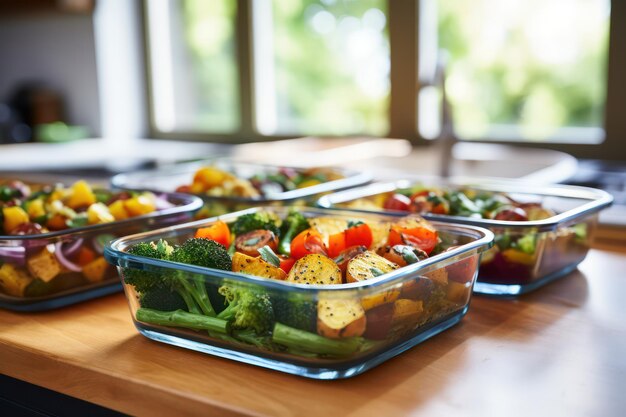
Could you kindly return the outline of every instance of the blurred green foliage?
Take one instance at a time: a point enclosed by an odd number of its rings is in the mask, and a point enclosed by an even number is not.
[[[609,0],[475,0],[470,2],[457,0],[438,0],[439,33],[439,47],[449,52],[449,61],[447,86],[454,109],[456,127],[459,134],[466,137],[482,137],[495,125],[516,125],[518,134],[527,139],[536,140],[548,139],[561,127],[601,127],[603,123],[606,84],[609,8]]]
[[[532,140],[547,140],[562,126],[601,127],[603,123],[606,80],[609,0],[438,0],[438,45],[449,52],[447,88],[453,105],[457,132],[466,139],[485,136],[495,127],[514,126],[517,135]],[[271,4],[271,49],[257,52],[271,55],[273,75],[271,97],[257,97],[258,106],[267,106],[277,120],[266,134],[360,134],[385,135],[388,131],[389,79],[389,45],[386,0],[273,0],[265,4]],[[187,93],[193,97],[193,124],[197,129],[214,132],[236,130],[240,123],[238,109],[239,91],[235,30],[236,2],[231,0],[182,0],[181,23],[189,61],[188,71],[192,87]]]

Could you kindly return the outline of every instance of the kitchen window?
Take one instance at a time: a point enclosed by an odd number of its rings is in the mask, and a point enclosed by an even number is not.
[[[626,7],[609,0],[506,0],[480,0],[473,2],[454,0],[389,1],[381,0],[238,0],[159,0],[145,3],[152,133],[158,137],[196,138],[202,140],[243,141],[312,135],[362,135],[404,137],[420,144],[437,137],[440,128],[441,86],[436,81],[437,63],[446,74],[445,85],[457,136],[464,140],[510,142],[563,149],[582,156],[611,156],[626,128],[617,115],[626,95],[626,86],[616,75],[624,66],[625,29],[615,23]]]

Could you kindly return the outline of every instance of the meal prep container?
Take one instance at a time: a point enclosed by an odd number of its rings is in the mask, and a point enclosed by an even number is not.
[[[446,252],[366,281],[356,283],[312,286],[262,278],[249,275],[137,256],[127,253],[128,248],[140,242],[152,242],[161,238],[171,244],[179,244],[192,237],[197,228],[214,224],[218,219],[214,218],[121,238],[111,243],[105,250],[107,260],[118,267],[121,278],[138,270],[150,271],[158,276],[175,273],[187,280],[204,283],[210,295],[223,284],[250,289],[269,294],[274,310],[295,300],[316,307],[351,303],[364,308],[367,325],[363,337],[332,339],[316,335],[315,328],[298,337],[296,346],[275,345],[271,348],[244,343],[225,334],[202,330],[195,331],[163,325],[153,325],[138,320],[136,314],[139,308],[139,296],[132,285],[123,284],[134,323],[139,332],[150,339],[267,368],[317,379],[333,379],[350,377],[361,373],[408,349],[457,323],[467,312],[477,271],[479,254],[491,246],[494,235],[486,229],[438,222],[433,223],[446,247],[454,247]],[[328,216],[367,222],[396,220],[394,216],[316,209],[306,209],[301,212],[308,217]],[[283,218],[289,213],[287,208],[268,207],[247,210],[219,217],[223,222],[230,223],[243,214],[263,210],[271,211]],[[334,354],[311,352],[307,340],[310,335],[331,345]],[[406,314],[396,317],[395,313],[398,306],[403,307]],[[212,301],[214,308],[219,312],[217,303]]]
[[[11,269],[25,285],[25,296],[7,295],[0,290],[0,307],[17,311],[32,312],[57,308],[120,291],[121,287],[116,272],[104,260],[102,253],[107,242],[120,236],[158,228],[191,220],[194,212],[202,206],[202,201],[195,197],[182,194],[169,193],[162,196],[173,206],[157,210],[149,214],[118,221],[32,235],[0,235],[0,265]],[[98,268],[101,279],[90,281],[84,271],[71,271],[55,261],[61,270],[47,284],[40,280],[35,280],[26,267],[28,257],[41,255],[45,247],[60,250],[62,244],[64,250],[79,251],[83,246],[100,253],[92,268]],[[56,256],[44,251],[49,256]]]
[[[191,184],[195,171],[204,166],[212,166],[230,173],[239,178],[248,179],[257,174],[274,174],[285,168],[301,174],[306,169],[300,168],[283,167],[234,161],[224,158],[214,160],[174,165],[154,170],[146,170],[123,174],[118,174],[111,179],[111,185],[115,188],[135,190],[149,190],[159,192],[174,192],[180,185]],[[326,193],[364,185],[370,182],[372,178],[370,174],[336,168],[331,168],[336,172],[342,174],[344,178],[330,181],[289,191],[268,193],[264,196],[253,198],[232,197],[224,196],[211,196],[204,194],[195,194],[206,202],[202,211],[205,215],[197,218],[215,216],[259,206],[266,206],[303,205],[315,202],[317,198]]]
[[[604,191],[583,187],[554,185],[550,186],[529,185],[520,182],[483,179],[417,180],[413,179],[384,183],[375,183],[368,186],[324,196],[318,200],[318,206],[325,208],[349,208],[356,211],[399,214],[406,215],[403,211],[383,210],[380,198],[394,193],[399,190],[422,184],[426,187],[503,193],[520,202],[536,202],[556,212],[554,216],[539,221],[510,221],[432,214],[423,214],[424,218],[437,221],[479,226],[490,229],[495,235],[495,246],[482,255],[479,275],[473,291],[480,293],[501,296],[515,296],[531,291],[571,272],[583,261],[589,249],[597,223],[598,213],[612,203],[613,197]],[[533,254],[511,248],[511,244],[523,238],[532,238],[536,244]],[[366,203],[360,208],[362,202]]]

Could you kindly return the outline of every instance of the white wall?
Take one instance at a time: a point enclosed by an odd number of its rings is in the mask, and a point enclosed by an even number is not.
[[[69,123],[88,126],[91,136],[100,136],[101,130],[93,20],[91,15],[50,12],[49,13],[21,14],[0,17],[0,101],[5,101],[20,82],[29,80],[44,81],[64,95],[66,112]]]

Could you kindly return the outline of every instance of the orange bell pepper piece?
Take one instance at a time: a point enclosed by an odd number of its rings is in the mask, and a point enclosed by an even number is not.
[[[218,221],[210,226],[203,228],[198,229],[195,234],[195,238],[204,238],[213,240],[221,244],[227,248],[230,246],[231,240],[231,235],[230,230],[228,226],[224,221]]]

